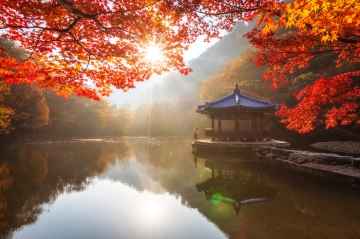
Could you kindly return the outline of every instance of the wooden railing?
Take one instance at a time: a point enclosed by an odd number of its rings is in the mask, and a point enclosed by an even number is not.
[[[207,128],[203,130],[206,136],[213,139],[213,140],[230,141],[250,141],[259,140],[263,138],[264,136],[261,132],[255,131],[246,130],[232,131],[224,131],[224,130],[220,132],[219,131],[215,131],[211,128]]]

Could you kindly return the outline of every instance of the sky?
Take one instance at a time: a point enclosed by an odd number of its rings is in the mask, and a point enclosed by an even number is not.
[[[136,87],[126,92],[120,90],[116,90],[108,97],[108,101],[112,104],[119,106],[126,106],[131,108],[135,108],[144,103],[149,103],[152,97],[151,92],[152,87],[156,87],[157,84],[162,84],[164,81],[163,76],[155,76],[150,79],[144,82],[137,82],[135,85]],[[210,47],[220,40],[219,39],[215,39],[210,42],[205,42],[201,39],[200,39],[192,45],[185,53],[184,58],[186,63],[198,57]]]

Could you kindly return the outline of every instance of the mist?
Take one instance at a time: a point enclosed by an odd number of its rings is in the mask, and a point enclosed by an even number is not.
[[[250,49],[249,43],[243,35],[252,27],[246,24],[241,24],[235,28],[232,32],[224,36],[197,57],[189,61],[188,66],[193,70],[189,75],[185,76],[177,72],[171,72],[159,77],[154,78],[148,81],[139,83],[135,88],[127,92],[117,92],[110,96],[108,100],[111,103],[128,110],[131,117],[126,134],[131,135],[164,136],[186,136],[190,135],[195,127],[203,126],[207,124],[206,120],[195,112],[197,105],[201,103],[201,92],[204,82],[208,81],[211,77],[223,71],[229,62],[239,57]]]

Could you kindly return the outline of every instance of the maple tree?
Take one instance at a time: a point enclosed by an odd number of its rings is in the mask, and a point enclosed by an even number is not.
[[[302,133],[308,133],[312,131],[318,126],[324,125],[329,128],[341,125],[360,124],[359,109],[360,90],[359,85],[359,67],[349,70],[343,66],[355,65],[360,62],[360,4],[357,0],[337,1],[315,1],[296,0],[294,1],[277,3],[274,9],[263,14],[255,28],[246,35],[258,50],[256,61],[260,65],[266,65],[269,69],[264,73],[264,78],[271,81],[275,88],[288,87],[292,79],[311,68],[311,63],[319,57],[324,56],[334,59],[334,63],[322,68],[322,74],[309,85],[295,94],[296,99],[300,102],[295,106],[289,107],[282,105],[278,113],[282,122],[290,129]]]
[[[329,78],[323,77],[317,80],[312,84],[306,86],[303,89],[296,93],[296,98],[299,102],[296,106],[292,108],[282,105],[277,113],[282,119],[282,121],[289,129],[294,130],[300,133],[308,133],[315,129],[320,124],[319,119],[323,119],[327,129],[340,125],[344,126],[349,125],[355,122],[359,125],[359,107],[358,103],[360,95],[360,89],[358,86],[354,86],[353,77],[360,77],[360,71],[355,72],[342,73]]]
[[[17,42],[20,46],[28,51],[28,59],[20,62],[13,58],[2,55],[0,61],[1,77],[8,83],[34,83],[43,88],[52,89],[62,95],[78,94],[97,99],[101,95],[107,95],[113,87],[124,89],[134,87],[134,81],[146,80],[154,73],[160,73],[166,70],[177,69],[184,73],[189,72],[182,60],[183,49],[187,47],[195,38],[190,37],[188,31],[190,26],[181,23],[180,15],[173,11],[162,9],[167,7],[166,1],[162,4],[158,1],[121,1],[99,0],[90,1],[80,0],[68,0],[30,1],[26,0],[10,1],[1,1],[0,8],[0,28],[3,29],[0,37]],[[153,42],[159,43],[167,59],[161,64],[154,65],[144,59],[144,48]],[[170,27],[178,23],[176,28]],[[163,15],[168,11],[168,15]]]
[[[360,50],[360,3],[356,0],[335,0],[331,1],[303,0],[282,1],[276,0],[198,0],[194,1],[186,0],[26,0],[0,0],[0,37],[13,41],[26,50],[28,57],[20,61],[8,55],[2,50],[0,54],[0,77],[8,83],[32,83],[46,89],[51,89],[64,96],[74,94],[96,99],[111,92],[112,88],[126,89],[134,87],[135,82],[149,79],[153,74],[160,74],[166,71],[176,69],[185,74],[189,72],[182,59],[184,51],[201,36],[209,38],[217,37],[222,31],[228,31],[240,21],[257,21],[256,25],[246,36],[257,50],[256,63],[267,66],[264,78],[272,81],[274,87],[285,87],[293,77],[306,70],[315,58],[323,54],[331,54],[336,60],[336,68],[346,64],[355,64],[359,62]],[[356,70],[351,73],[342,72],[338,75],[320,77],[298,94],[299,104],[291,108],[283,106],[278,114],[287,127],[302,133],[310,132],[317,125],[319,117],[325,117],[324,121],[327,127],[333,127],[339,124],[348,124],[359,121],[358,106],[358,74]],[[144,57],[147,46],[156,43],[166,56],[163,61],[155,64]],[[331,98],[320,102],[318,98],[320,93]],[[327,90],[318,91],[323,85]],[[322,113],[325,105],[328,110]],[[352,97],[339,97],[348,95]]]
[[[229,7],[227,3],[221,1],[155,0],[133,0],[129,1],[117,0],[21,0],[17,1],[3,0],[0,3],[0,37],[14,41],[28,52],[29,57],[25,61],[19,62],[13,59],[1,56],[0,61],[0,76],[9,83],[35,83],[43,88],[52,89],[62,95],[68,95],[72,94],[83,95],[93,98],[109,94],[112,87],[126,89],[134,87],[134,82],[148,79],[154,74],[159,74],[165,71],[176,69],[185,74],[189,72],[183,61],[183,53],[199,36],[216,37],[223,30],[230,30],[233,24],[228,18],[221,15],[218,11],[229,11],[238,12],[240,8],[249,13],[259,6],[258,1],[241,4],[244,6]],[[147,46],[154,43],[158,44],[166,58],[159,65],[148,61],[144,55]],[[217,19],[213,21],[209,16],[213,16]]]

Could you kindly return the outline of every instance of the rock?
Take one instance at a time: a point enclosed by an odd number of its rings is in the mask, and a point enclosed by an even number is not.
[[[282,161],[287,163],[291,166],[314,173],[321,175],[336,175],[341,176],[347,179],[355,179],[360,181],[360,157],[358,157],[333,153],[329,153],[290,149],[274,147],[262,147],[259,151],[263,156],[260,158],[263,160],[267,160]]]
[[[302,164],[305,163],[313,161],[311,160],[313,159],[309,158],[309,156],[304,154],[298,153],[293,153],[289,155],[288,160],[292,161],[298,164]]]
[[[271,153],[268,153],[264,156],[268,158],[272,158],[274,155],[274,154],[270,152]]]
[[[360,155],[360,142],[354,141],[330,141],[326,142],[321,142],[315,143],[311,145],[309,145],[313,148],[321,150],[330,151],[328,152],[342,153],[354,155]]]

